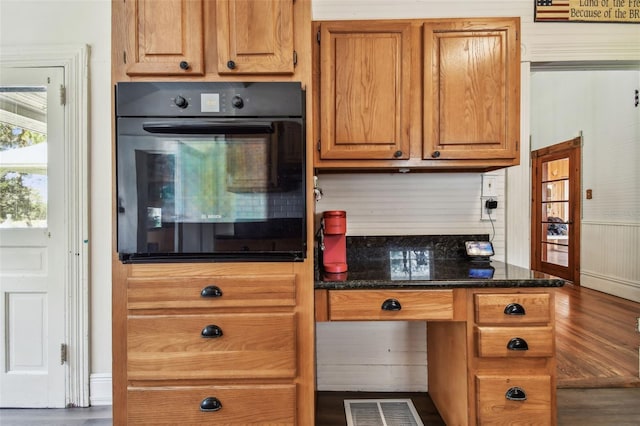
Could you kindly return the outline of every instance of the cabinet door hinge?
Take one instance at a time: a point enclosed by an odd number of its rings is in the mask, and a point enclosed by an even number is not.
[[[318,44],[320,44],[321,34],[319,29],[317,32],[316,39]]]
[[[322,141],[318,140],[317,145],[317,151],[320,152],[321,150],[321,142]]]
[[[60,88],[60,105],[66,105],[66,90],[65,86],[61,85]]]
[[[293,53],[293,62],[294,68],[297,64],[298,60],[297,51],[294,50]]]
[[[63,342],[60,346],[60,364],[62,365],[67,362],[68,358],[68,354],[67,345],[64,343]]]

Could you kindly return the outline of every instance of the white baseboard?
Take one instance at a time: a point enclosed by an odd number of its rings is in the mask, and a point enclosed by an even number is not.
[[[610,276],[604,276],[600,274],[583,269],[581,272],[580,283],[581,286],[630,300],[636,302],[640,302],[640,283],[614,277]]]
[[[108,373],[96,373],[90,375],[90,402],[91,406],[101,406],[112,405],[113,401],[112,396],[112,376]]]

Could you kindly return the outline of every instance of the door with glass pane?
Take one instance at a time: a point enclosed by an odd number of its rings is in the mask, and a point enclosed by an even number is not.
[[[60,100],[64,74],[63,68],[4,68],[0,68],[0,325],[0,407],[64,407],[66,400],[66,366],[62,357],[65,346],[65,289],[68,234],[65,230],[65,205],[64,106]]]
[[[532,168],[533,181],[532,196],[532,269],[561,277],[575,283],[579,283],[580,186],[580,138],[571,140],[532,152],[533,163]]]

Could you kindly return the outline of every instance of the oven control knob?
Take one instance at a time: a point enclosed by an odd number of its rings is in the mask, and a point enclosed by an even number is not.
[[[178,107],[183,109],[187,107],[188,106],[188,102],[185,98],[181,96],[177,96],[174,100],[174,104]]]
[[[234,96],[231,101],[233,107],[239,109],[243,108],[244,104],[244,103],[243,99],[239,96]]]

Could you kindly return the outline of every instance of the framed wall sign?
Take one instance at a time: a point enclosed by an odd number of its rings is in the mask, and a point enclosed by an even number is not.
[[[593,22],[640,23],[640,0],[534,0],[535,8],[534,18],[536,22]]]

